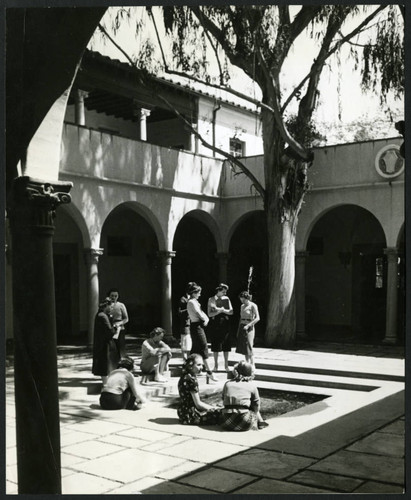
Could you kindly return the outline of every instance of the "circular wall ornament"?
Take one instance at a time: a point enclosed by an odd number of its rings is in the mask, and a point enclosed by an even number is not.
[[[379,175],[385,178],[393,178],[398,176],[404,171],[405,165],[405,161],[400,154],[400,146],[392,144],[383,147],[377,154],[375,160],[375,167]]]

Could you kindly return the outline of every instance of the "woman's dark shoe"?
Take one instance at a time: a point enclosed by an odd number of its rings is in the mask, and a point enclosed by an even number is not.
[[[260,421],[259,423],[258,421],[257,427],[258,425],[258,429],[262,429],[269,426],[269,424],[265,421]]]
[[[211,372],[206,374],[206,383],[209,384],[211,380],[213,382],[218,382],[218,378]]]

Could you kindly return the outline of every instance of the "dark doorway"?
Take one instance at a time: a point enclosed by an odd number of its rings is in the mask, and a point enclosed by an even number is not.
[[[264,335],[266,320],[266,313],[268,290],[268,263],[266,219],[263,211],[257,211],[249,214],[244,217],[235,230],[231,238],[229,248],[228,277],[228,283],[230,286],[230,296],[233,304],[235,321],[233,323],[237,325],[240,311],[240,302],[237,295],[241,292],[248,289],[249,279],[251,276],[250,289],[252,299],[257,305],[259,309],[261,320],[256,326],[256,344],[261,343]]]
[[[215,288],[218,284],[218,262],[216,256],[216,244],[213,235],[206,225],[194,216],[190,215],[185,215],[179,223],[175,233],[173,244],[173,249],[176,253],[172,263],[172,292],[173,314],[173,331],[178,332],[178,317],[177,312],[179,300],[184,293],[187,282],[194,281],[202,287],[202,294],[199,300],[205,312],[209,296],[213,296]]]

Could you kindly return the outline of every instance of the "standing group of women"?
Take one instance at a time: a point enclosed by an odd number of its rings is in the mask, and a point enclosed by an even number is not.
[[[214,296],[208,298],[207,311],[208,315],[203,311],[198,300],[202,291],[201,287],[193,282],[187,284],[186,293],[180,300],[179,311],[180,323],[181,347],[185,360],[190,352],[201,355],[207,374],[208,380],[217,380],[212,372],[208,361],[209,355],[207,341],[209,336],[214,358],[213,372],[217,372],[219,368],[218,359],[220,351],[224,353],[225,371],[229,371],[228,360],[232,342],[231,337],[230,319],[233,314],[233,309],[229,297],[227,296],[228,286],[222,283],[216,287]],[[236,341],[236,352],[244,355],[247,362],[253,364],[253,348],[255,333],[254,326],[260,319],[257,305],[251,301],[251,295],[245,290],[239,296],[241,302],[240,319]]]

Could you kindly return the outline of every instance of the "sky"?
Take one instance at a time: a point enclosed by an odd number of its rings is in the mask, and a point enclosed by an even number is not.
[[[360,73],[354,71],[353,61],[348,58],[348,48],[341,52],[340,65],[336,65],[336,56],[331,57],[329,67],[324,68],[319,87],[320,93],[320,102],[315,114],[316,120],[320,122],[338,122],[342,124],[363,119],[372,122],[374,118],[384,116],[378,95],[374,93],[365,94],[360,90]],[[285,62],[282,80],[286,88],[290,88],[299,82],[307,72],[318,49],[315,41],[306,36],[297,43],[292,49],[292,56]],[[153,37],[154,31],[151,27],[139,35],[136,42],[133,23],[123,22],[121,28],[115,36],[116,42],[128,53],[132,56],[137,54],[135,48],[148,36]],[[232,87],[253,97],[259,98],[259,90],[241,71],[235,68],[230,83]],[[112,58],[126,61],[124,55],[108,41],[102,45],[100,36],[94,37],[90,47]],[[396,119],[402,119],[404,101],[395,101],[390,97],[389,105]],[[133,15],[149,23],[148,16],[143,7],[136,7]],[[109,8],[102,21],[106,26],[110,26],[115,8]],[[343,33],[350,32],[359,20],[355,19],[346,23],[343,27]],[[156,23],[162,37],[164,37],[161,20]],[[217,63],[211,63],[211,71],[216,71]],[[392,135],[398,135],[392,124]],[[295,11],[300,7],[296,6]]]

